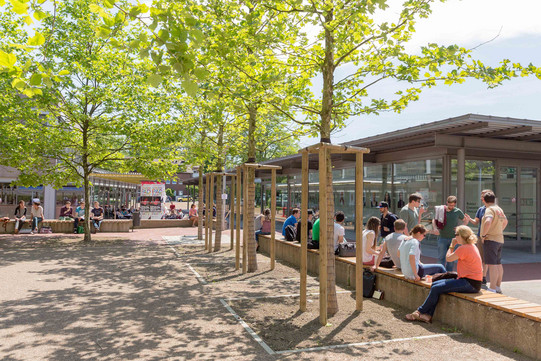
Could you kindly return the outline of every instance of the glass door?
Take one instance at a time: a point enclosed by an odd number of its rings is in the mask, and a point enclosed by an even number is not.
[[[502,209],[506,215],[508,220],[508,224],[504,233],[506,240],[507,238],[516,239],[517,237],[517,216],[518,208],[517,210],[518,186],[518,168],[510,166],[500,166],[499,189],[497,196],[497,200],[498,204]]]
[[[532,167],[521,167],[519,175],[519,193],[520,201],[518,205],[518,212],[519,216],[518,225],[518,231],[517,238],[531,240],[533,247],[535,247],[538,212],[537,209],[537,188],[538,168]]]

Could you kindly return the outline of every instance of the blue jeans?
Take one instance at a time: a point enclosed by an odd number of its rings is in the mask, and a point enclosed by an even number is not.
[[[451,244],[452,240],[453,239],[449,238],[438,237],[438,242],[437,240],[438,248],[438,259],[439,263],[445,267],[447,271],[455,271],[456,267],[457,261],[451,262],[446,262],[446,257],[447,251]]]
[[[102,222],[102,220],[93,220],[94,228],[95,226],[96,230],[99,230]]]
[[[432,275],[438,273],[445,273],[446,271],[445,267],[443,265],[439,264],[423,264],[419,263],[418,268],[418,274],[421,278],[427,275]]]
[[[270,232],[264,232],[260,230],[259,230],[255,232],[255,239],[258,244],[258,235],[270,235]]]
[[[33,217],[32,220],[32,231],[33,231],[38,229],[38,224],[43,221],[43,218],[39,217]]]
[[[457,279],[445,279],[439,280],[433,283],[428,296],[423,304],[417,310],[422,314],[427,314],[431,316],[434,314],[439,298],[441,294],[453,292],[472,293],[476,293],[478,292],[467,280],[463,278]]]

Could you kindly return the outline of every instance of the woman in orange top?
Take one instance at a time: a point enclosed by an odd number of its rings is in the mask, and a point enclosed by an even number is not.
[[[430,323],[438,302],[440,294],[452,292],[472,293],[476,293],[480,291],[482,282],[482,261],[478,249],[475,245],[477,238],[469,227],[463,225],[456,228],[455,236],[446,254],[446,262],[452,262],[458,259],[457,269],[458,279],[445,279],[439,280],[433,283],[428,296],[423,304],[417,310],[410,314],[406,315],[406,320],[413,321],[417,320]],[[453,250],[456,244],[461,245],[453,253]]]

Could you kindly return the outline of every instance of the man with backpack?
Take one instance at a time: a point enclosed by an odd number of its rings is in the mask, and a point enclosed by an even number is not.
[[[291,212],[291,214],[285,221],[283,225],[282,231],[282,235],[286,238],[287,241],[295,241],[296,235],[296,227],[298,220],[300,217],[300,211],[298,208],[294,208]]]
[[[456,207],[457,200],[457,196],[449,196],[443,210],[443,218],[436,216],[432,221],[433,229],[435,234],[439,235],[438,240],[438,262],[445,267],[447,271],[455,271],[456,265],[456,261],[452,262],[446,262],[446,255],[453,238],[455,238],[455,228],[459,225],[459,221],[462,221],[462,224],[468,224],[470,217],[464,214],[460,209]]]

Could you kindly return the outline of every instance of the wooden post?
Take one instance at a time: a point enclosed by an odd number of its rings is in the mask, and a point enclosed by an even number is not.
[[[356,244],[356,310],[362,311],[363,305],[363,259],[362,255],[363,249],[362,235],[363,231],[363,159],[364,153],[357,153],[356,156],[355,183],[355,190],[356,198],[355,202]]]
[[[208,229],[209,223],[208,219],[209,211],[208,213],[209,195],[209,189],[208,174],[205,180],[205,196],[206,200],[205,213],[205,222],[204,220],[205,228],[205,249],[208,249],[208,232],[209,234]]]
[[[247,200],[248,196],[247,195],[248,190],[247,189],[247,168],[243,168],[243,204],[242,208],[243,218],[243,241],[242,272],[244,275],[247,271],[247,248],[248,239],[247,241],[248,236],[246,227],[247,215],[247,207],[248,209]]]
[[[240,240],[241,236],[240,232],[241,214],[241,171],[240,167],[237,168],[236,185],[237,190],[236,191],[237,195],[236,206],[236,247],[235,251],[236,259],[235,268],[237,271],[240,267]]]
[[[270,255],[270,268],[272,271],[275,267],[275,239],[276,227],[275,223],[276,209],[276,170],[272,168],[271,191],[271,232]]]
[[[308,170],[308,157],[309,155],[307,151],[302,151],[302,172],[301,205],[301,247],[300,270],[300,311],[306,311],[307,293],[307,238],[308,228],[307,224],[308,220],[308,193],[309,189]]]
[[[235,224],[235,177],[231,176],[230,195],[230,213],[229,217],[230,221],[230,250],[232,250],[234,246]]]
[[[213,173],[209,173],[210,179],[210,187],[209,196],[210,200],[208,209],[209,217],[209,244],[208,253],[212,252],[212,248],[213,228],[213,215],[214,193],[214,175]]]
[[[319,150],[319,195],[320,217],[320,236],[319,259],[319,269],[320,291],[319,297],[320,309],[320,324],[325,326],[327,323],[327,280],[328,276],[327,263],[327,241],[333,242],[333,240],[327,240],[327,225],[328,221],[327,216],[327,200],[326,189],[327,181],[326,168],[327,158],[326,160],[327,149],[322,145]]]

